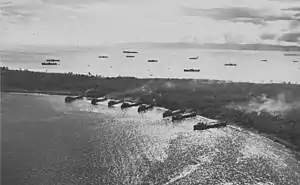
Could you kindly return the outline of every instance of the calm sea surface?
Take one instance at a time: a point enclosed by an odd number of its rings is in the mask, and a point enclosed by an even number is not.
[[[64,50],[39,48],[31,49],[8,49],[0,51],[1,61],[1,65],[16,69],[22,68],[37,71],[60,72],[69,72],[85,74],[91,73],[106,76],[134,76],[144,78],[160,77],[177,78],[184,78],[213,79],[239,81],[246,81],[263,83],[272,81],[277,82],[289,81],[295,83],[300,83],[300,56],[284,56],[284,53],[293,53],[300,54],[299,52],[260,51],[215,50],[179,49],[138,48],[132,49],[140,52],[137,54],[122,54],[123,50],[128,48],[110,47],[102,48]],[[41,62],[47,58],[61,59],[61,65],[57,66],[42,66]],[[198,73],[186,73],[182,70],[186,68],[193,68],[202,70]],[[223,65],[227,63],[236,63],[237,67],[227,67]],[[106,55],[110,58],[104,59],[98,58],[99,55]],[[189,57],[194,57],[199,56],[199,60],[189,60]],[[151,59],[158,60],[158,63],[147,63]],[[126,55],[134,55],[136,58],[126,58]],[[267,60],[266,62],[260,60]]]
[[[107,108],[107,102],[93,107],[87,100],[80,100],[66,105],[62,96],[3,93],[1,99],[1,139],[2,145],[1,158],[2,164],[1,179],[3,185],[12,184],[40,185],[45,184],[146,184],[177,184],[230,185],[246,184],[253,185],[271,184],[282,185],[288,184],[295,185],[300,185],[300,164],[290,152],[281,145],[273,142],[263,137],[232,126],[225,128],[200,131],[193,131],[192,127],[197,121],[193,119],[178,123],[172,123],[168,120],[161,119],[163,110],[158,108],[144,114],[137,114],[137,108],[133,108],[123,111],[118,106],[114,108]]]

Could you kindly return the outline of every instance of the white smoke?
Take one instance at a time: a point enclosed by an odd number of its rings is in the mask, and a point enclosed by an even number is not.
[[[249,103],[245,104],[233,104],[228,106],[228,108],[232,108],[237,110],[241,110],[248,113],[255,112],[259,115],[263,112],[267,112],[274,116],[279,115],[284,115],[290,111],[294,109],[296,109],[300,108],[300,101],[288,102],[286,100],[285,94],[281,92],[275,99],[269,98],[264,94],[249,101]]]

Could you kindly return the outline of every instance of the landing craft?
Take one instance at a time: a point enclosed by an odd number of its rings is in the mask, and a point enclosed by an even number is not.
[[[121,105],[121,109],[129,108],[130,107],[137,106],[141,105],[141,102],[134,102],[136,103],[129,102],[125,102]]]
[[[145,104],[140,106],[139,105],[138,112],[138,113],[143,112],[145,112],[150,109],[153,109],[155,105],[154,104],[146,105]]]
[[[80,96],[76,96],[74,97],[68,96],[65,98],[65,102],[68,103],[69,103],[78,99],[83,99],[84,96],[82,95],[78,95]]]
[[[106,97],[102,97],[104,98],[93,98],[91,101],[92,106],[93,105],[97,105],[98,102],[106,101],[108,98]]]
[[[115,101],[116,100],[112,100],[108,102],[108,107],[111,107],[117,104],[124,102],[123,100]]]
[[[168,117],[174,116],[185,112],[185,110],[181,110],[180,109],[176,110],[172,111],[173,110],[168,110],[163,113],[163,118]]]
[[[194,128],[192,129],[197,130],[203,130],[213,128],[218,128],[227,126],[227,122],[225,121],[218,121],[215,123],[209,124],[201,122],[200,122],[192,127]]]
[[[185,119],[186,118],[196,117],[197,115],[198,114],[194,111],[186,113],[173,116],[172,117],[172,121],[181,120]]]

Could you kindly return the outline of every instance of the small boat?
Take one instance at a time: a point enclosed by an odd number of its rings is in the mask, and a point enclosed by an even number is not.
[[[100,98],[93,98],[91,101],[92,106],[93,105],[97,105],[98,102],[106,101],[108,98],[107,97],[104,97]]]
[[[223,64],[226,66],[237,66],[237,64],[229,63],[227,64]]]
[[[78,95],[80,96],[71,97],[73,96],[68,96],[65,98],[65,102],[68,103],[69,103],[78,99],[83,99],[84,96],[82,95]]]
[[[138,111],[138,113],[143,112],[145,112],[150,109],[153,109],[155,105],[153,104],[148,105],[144,104],[144,105],[139,106]]]
[[[295,63],[300,62],[295,60],[293,62]]]
[[[142,104],[139,102],[131,103],[133,102],[125,102],[121,105],[121,109],[130,108],[128,107],[138,106]]]
[[[128,58],[134,58],[136,56],[130,55],[125,56]]]
[[[108,58],[108,56],[104,55],[100,55],[102,56],[98,56],[98,58]]]
[[[267,62],[267,61],[268,60],[264,59],[260,61]]]
[[[168,117],[174,116],[185,112],[187,110],[183,110],[177,109],[179,110],[173,110],[175,111],[169,110],[165,111],[163,114],[163,118]]]
[[[158,60],[148,60],[149,63],[158,62]]]
[[[196,60],[200,57],[198,56],[196,57],[191,57],[188,59],[192,60]]]
[[[186,118],[196,117],[197,115],[198,114],[194,111],[190,111],[192,112],[183,113],[185,114],[180,114],[173,116],[172,117],[172,121],[181,120],[182,120]]]
[[[218,128],[227,126],[227,122],[225,121],[217,121],[216,123],[208,124],[201,122],[200,122],[192,127],[194,128],[192,129],[197,130],[203,130],[213,128]]]
[[[123,100],[118,100],[120,101],[114,100],[112,100],[108,102],[108,107],[111,107],[115,105],[123,102]]]
[[[139,53],[136,51],[132,51],[124,50],[123,53],[131,53],[129,54]]]
[[[200,69],[184,69],[184,72],[200,72]]]

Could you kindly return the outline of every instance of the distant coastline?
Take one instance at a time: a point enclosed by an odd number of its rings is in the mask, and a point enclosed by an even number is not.
[[[300,46],[292,45],[286,46],[282,45],[262,44],[232,44],[228,43],[224,44],[208,43],[202,43],[204,44],[196,43],[182,42],[178,42],[176,43],[136,43],[118,44],[121,45],[128,45],[134,47],[141,47],[146,46],[156,48],[160,48],[181,49],[179,48],[188,49],[212,49],[233,50],[244,50],[263,51],[272,51],[293,52],[300,52]]]
[[[18,70],[12,70],[5,68],[1,68],[1,92],[38,93],[57,95],[64,95],[71,96],[80,94],[88,89],[93,90],[86,94],[89,97],[99,97],[107,95],[121,99],[126,98],[139,99],[146,103],[150,103],[155,98],[157,102],[157,106],[169,109],[174,109],[189,108],[197,110],[199,114],[209,118],[216,119],[220,118],[236,125],[253,131],[257,131],[263,135],[294,150],[300,151],[300,122],[299,107],[292,108],[282,116],[278,115],[274,116],[266,110],[262,110],[259,114],[256,112],[246,112],[241,109],[236,109],[228,108],[228,105],[237,105],[246,107],[249,102],[254,101],[258,104],[263,104],[265,102],[257,99],[263,94],[267,95],[270,102],[277,101],[278,94],[285,94],[284,104],[288,105],[292,104],[296,101],[300,101],[300,85],[292,84],[265,84],[243,83],[226,83],[221,81],[211,80],[175,79],[139,79],[131,77],[123,77],[109,78],[81,75],[24,71]]]

